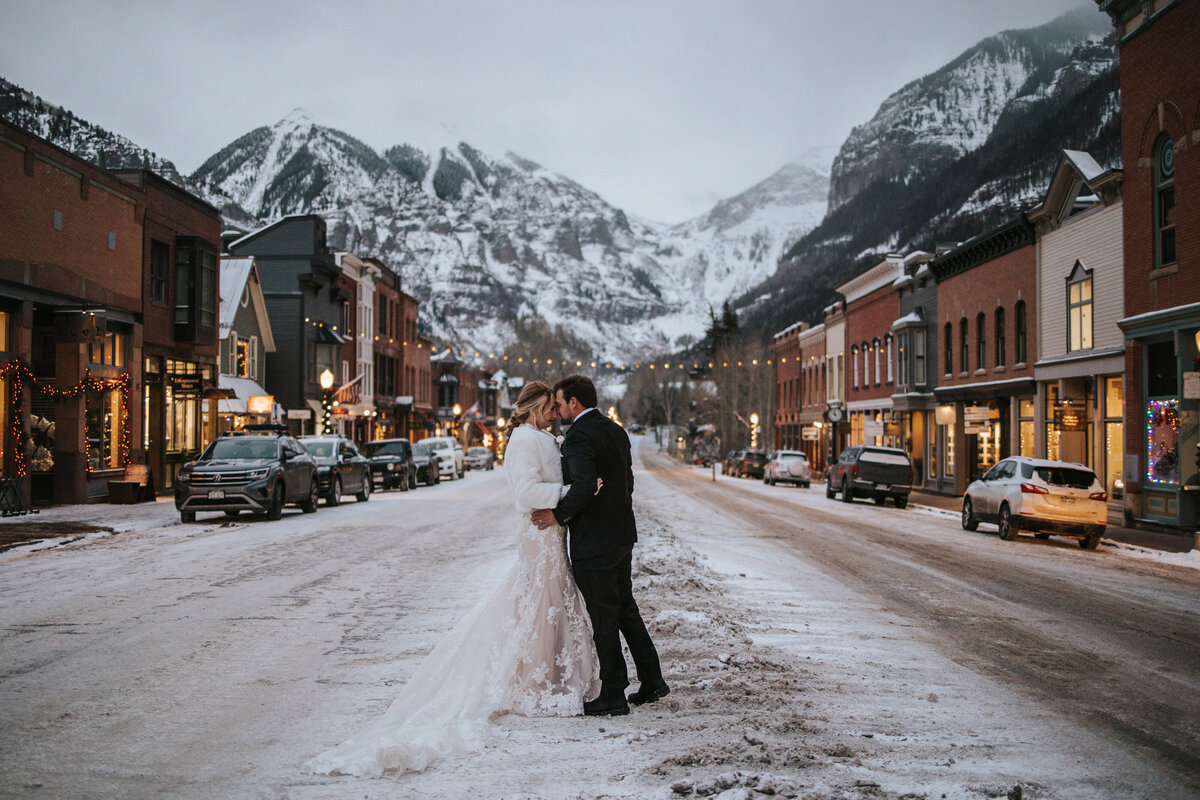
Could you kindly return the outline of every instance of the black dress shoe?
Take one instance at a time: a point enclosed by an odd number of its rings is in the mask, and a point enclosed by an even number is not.
[[[670,691],[669,687],[662,678],[652,682],[643,682],[637,691],[628,696],[628,703],[635,705],[641,705],[645,703],[653,702],[667,695]]]
[[[588,716],[616,716],[627,715],[630,709],[624,698],[608,699],[603,697],[590,701],[584,701],[584,713]]]

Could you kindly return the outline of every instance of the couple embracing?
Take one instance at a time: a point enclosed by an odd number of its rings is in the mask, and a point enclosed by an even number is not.
[[[551,386],[536,380],[525,384],[510,420],[504,468],[521,519],[517,532],[517,562],[493,593],[479,603],[422,663],[383,717],[369,729],[309,762],[311,771],[367,775],[423,769],[438,757],[481,748],[488,738],[490,717],[508,712],[530,716],[624,715],[634,705],[652,702],[669,693],[654,647],[631,592],[631,553],[637,537],[632,504],[633,477],[629,438],[623,429],[598,411],[595,385],[586,376],[572,375]],[[633,658],[641,687],[626,697],[628,672],[621,646],[622,635]],[[560,449],[549,427],[557,419],[570,425]]]

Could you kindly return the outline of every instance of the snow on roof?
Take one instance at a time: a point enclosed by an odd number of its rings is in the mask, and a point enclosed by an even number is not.
[[[1086,183],[1091,181],[1106,171],[1103,167],[1101,167],[1089,153],[1083,151],[1064,149],[1063,154],[1072,163]]]
[[[254,257],[227,257],[220,258],[219,288],[220,300],[219,335],[221,339],[227,338],[230,332],[254,262]]]

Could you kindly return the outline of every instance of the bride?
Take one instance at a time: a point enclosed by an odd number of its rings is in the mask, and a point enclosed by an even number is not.
[[[546,429],[555,417],[553,392],[547,384],[532,380],[522,389],[509,428],[511,432],[504,459],[505,470],[521,521],[517,533],[517,561],[493,593],[483,599],[427,657],[381,719],[353,738],[309,761],[310,772],[373,775],[421,770],[441,756],[480,749],[489,735],[489,718],[509,712],[526,716],[570,716],[582,714],[584,701],[598,693],[598,665],[584,604],[568,567],[562,530],[555,525],[541,532],[529,520],[530,510],[556,506],[563,489],[560,456],[555,438]]]

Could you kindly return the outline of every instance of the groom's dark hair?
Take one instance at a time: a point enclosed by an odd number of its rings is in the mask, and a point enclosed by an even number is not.
[[[559,380],[554,387],[555,392],[562,391],[564,400],[569,401],[572,397],[576,398],[584,408],[595,408],[598,402],[597,393],[595,386],[591,379],[584,375],[574,374]]]

